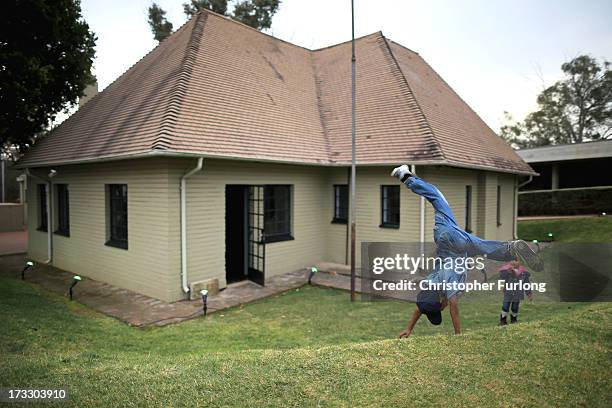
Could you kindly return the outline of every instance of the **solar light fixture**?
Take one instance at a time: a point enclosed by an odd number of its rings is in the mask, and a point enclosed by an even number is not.
[[[314,276],[318,271],[318,270],[315,266],[311,267],[310,272],[308,279],[308,284],[311,285],[312,283],[311,284],[312,279]]]
[[[21,275],[21,279],[24,280],[25,280],[25,272],[30,269],[34,266],[34,263],[31,261],[27,261],[29,262],[26,262],[25,266],[22,270]]]
[[[73,278],[71,285],[69,289],[69,294],[70,300],[73,300],[73,288],[81,281],[81,277],[78,275],[74,275]]]
[[[549,232],[547,235],[550,240],[550,241],[554,241],[554,237],[552,232]]]
[[[207,314],[207,304],[208,290],[204,289],[200,291],[200,293],[202,298],[203,306],[203,312],[206,317]]]

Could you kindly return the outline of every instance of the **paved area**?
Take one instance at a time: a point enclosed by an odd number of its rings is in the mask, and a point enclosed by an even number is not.
[[[83,277],[82,281],[74,288],[74,300],[86,305],[98,311],[137,327],[162,326],[194,318],[203,315],[201,300],[169,303],[124,289]],[[233,284],[208,300],[208,313],[212,313],[267,297],[302,286],[307,284],[308,271],[303,270],[267,278],[265,288],[250,281]],[[26,272],[26,281],[35,283],[59,295],[68,296],[68,291],[74,274],[43,264],[36,264],[34,268]],[[25,260],[24,255],[0,256],[0,276],[20,279]],[[332,271],[330,273],[320,272],[313,279],[314,284],[348,290],[350,289],[350,278]],[[356,288],[360,289],[360,282],[358,278]]]
[[[27,231],[17,231],[13,232],[0,232],[0,256],[2,255],[21,254],[27,252],[27,246],[28,238]]]

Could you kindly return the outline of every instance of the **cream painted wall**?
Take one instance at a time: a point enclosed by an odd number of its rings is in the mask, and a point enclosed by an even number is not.
[[[143,159],[99,164],[56,167],[58,174],[52,181],[69,184],[71,237],[54,236],[54,266],[171,302],[183,298],[180,282],[180,237],[179,184],[181,175],[196,165],[196,159]],[[222,160],[204,160],[204,169],[187,180],[188,270],[190,282],[219,278],[220,287],[225,286],[225,185],[230,184],[288,184],[293,186],[292,229],[294,240],[266,244],[266,277],[308,267],[319,261],[346,262],[347,225],[333,223],[333,184],[347,184],[347,168],[339,168],[275,164]],[[487,225],[486,238],[510,239],[512,232],[512,200],[514,176],[440,167],[416,168],[420,176],[437,185],[449,201],[457,219],[462,223],[465,216],[465,184],[473,185],[472,226]],[[400,229],[381,228],[381,185],[398,183],[389,176],[390,167],[358,167],[357,182],[357,241],[418,242],[420,197],[400,185]],[[106,246],[106,211],[105,184],[128,183],[128,230],[129,250],[124,250]],[[38,221],[37,180],[30,178],[28,192],[30,231],[29,256],[38,261],[46,260],[46,233],[36,230]],[[480,208],[482,190],[478,185],[484,174],[490,191],[499,182],[502,186],[502,226],[496,226],[494,202],[486,199],[486,212]],[[426,202],[426,240],[432,240],[433,210]],[[39,169],[38,174],[46,174],[49,169]],[[495,223],[495,229],[490,229],[491,222]]]
[[[172,287],[178,273],[177,265],[171,263],[168,237],[175,231],[169,225],[169,214],[176,212],[176,207],[169,209],[169,182],[167,161],[150,159],[89,165],[53,167],[57,170],[57,176],[53,178],[53,183],[65,183],[69,185],[70,237],[53,234],[53,265],[59,268],[165,300],[176,300]],[[106,197],[105,184],[128,184],[128,250],[107,246]],[[36,185],[41,182],[31,176],[28,180],[29,236],[28,256],[39,262],[47,259],[47,232],[37,231],[39,204]],[[39,175],[47,175],[48,169],[31,170]]]

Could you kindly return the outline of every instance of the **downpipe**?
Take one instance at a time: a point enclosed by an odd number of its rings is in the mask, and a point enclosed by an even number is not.
[[[199,157],[196,166],[181,177],[180,184],[180,209],[181,231],[181,277],[182,289],[185,294],[189,294],[190,290],[188,281],[187,260],[187,231],[186,198],[186,180],[195,173],[201,170],[203,166],[203,158]]]
[[[27,177],[35,178],[44,182],[45,184],[46,205],[47,227],[47,250],[48,254],[47,259],[43,263],[51,264],[53,257],[52,233],[53,221],[51,208],[52,202],[52,198],[51,189],[52,185],[51,178],[57,174],[57,170],[50,170],[49,179],[46,179],[40,176],[34,174],[30,172],[29,168],[26,168],[25,171]]]

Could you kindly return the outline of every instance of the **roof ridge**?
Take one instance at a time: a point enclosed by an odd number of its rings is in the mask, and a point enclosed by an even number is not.
[[[437,139],[432,127],[423,111],[406,78],[391,48],[387,39],[381,31],[381,37],[388,51],[391,58],[392,62],[395,66],[401,77],[401,80],[407,89],[409,94],[413,100],[419,113],[422,118],[422,121],[425,125],[427,130],[430,135],[435,147],[441,156],[443,160],[446,160],[446,157],[440,143]]]
[[[353,39],[350,39],[345,41],[338,43],[315,49],[309,50],[310,51],[314,53],[336,47],[351,43]],[[355,41],[358,41],[364,39],[368,37],[379,35],[383,35],[381,30],[368,34],[355,38]]]
[[[182,100],[188,89],[188,85],[199,48],[207,17],[207,13],[197,13],[194,17],[195,21],[190,36],[188,43],[185,49],[185,54],[180,65],[180,72],[177,78],[168,103],[161,120],[162,124],[158,134],[152,144],[150,149],[157,150],[166,150],[170,148],[172,143],[173,133],[179,109],[182,104]]]
[[[209,14],[222,19],[229,22],[236,24],[260,34],[269,37],[273,39],[287,44],[297,48],[312,52],[312,50],[308,48],[277,37],[271,34],[261,31],[242,22],[234,19],[228,16],[223,15],[215,12],[209,9],[202,8],[195,14]]]

